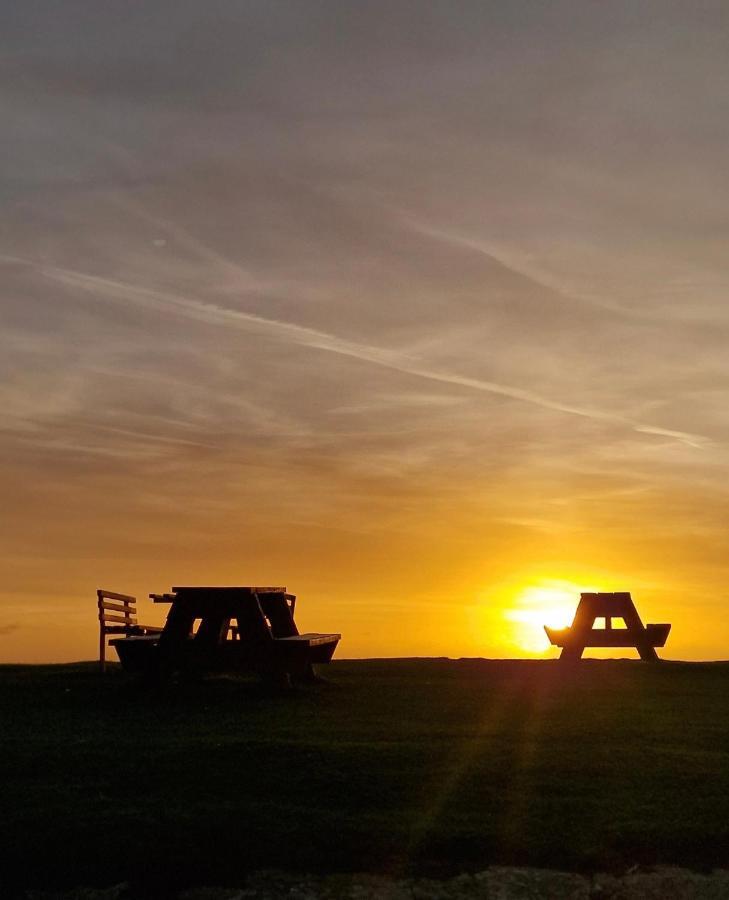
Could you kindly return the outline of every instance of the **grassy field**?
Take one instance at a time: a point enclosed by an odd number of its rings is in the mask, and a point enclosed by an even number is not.
[[[587,662],[572,670],[553,662],[516,661],[376,660],[337,662],[327,670],[330,683],[281,696],[267,695],[256,683],[221,679],[148,691],[116,670],[102,680],[92,666],[0,667],[1,878],[10,886],[104,885],[126,880],[148,885],[239,884],[248,870],[270,867],[301,871],[361,871],[445,875],[498,863],[516,863],[577,870],[616,869],[638,863],[669,862],[695,867],[729,866],[729,664]]]

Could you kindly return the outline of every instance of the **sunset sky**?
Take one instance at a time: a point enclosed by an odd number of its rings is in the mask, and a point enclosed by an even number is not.
[[[95,588],[146,595],[179,584],[286,584],[297,596],[300,628],[344,633],[338,655],[550,656],[540,624],[576,602],[580,590],[631,590],[644,620],[674,623],[664,657],[687,659],[729,657],[729,8],[725,2],[352,2],[147,0],[116,2],[3,2],[0,13],[0,457],[0,661],[92,659],[96,649]],[[142,619],[157,624],[165,611],[142,598]]]

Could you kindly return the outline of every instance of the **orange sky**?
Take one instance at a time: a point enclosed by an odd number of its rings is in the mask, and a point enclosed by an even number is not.
[[[192,4],[151,0],[142,6],[16,5],[1,14],[4,134],[0,155],[0,661],[89,659],[95,653],[95,588],[146,595],[182,583],[282,583],[299,596],[298,617],[303,629],[343,631],[340,656],[548,654],[538,626],[583,589],[632,591],[644,620],[673,622],[666,657],[696,659],[728,656],[729,500],[727,170],[726,18],[720,5],[697,12],[686,4],[414,2]],[[164,612],[142,600],[142,618],[155,624]]]

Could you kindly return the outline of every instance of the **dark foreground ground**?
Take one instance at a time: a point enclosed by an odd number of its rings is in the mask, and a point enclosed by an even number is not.
[[[497,864],[539,866],[580,872],[621,871],[634,865],[677,864],[697,870],[729,866],[729,665],[588,661],[571,670],[552,662],[513,661],[377,660],[337,662],[326,671],[331,683],[280,696],[267,695],[255,682],[215,680],[148,691],[116,670],[102,679],[92,666],[0,667],[0,786],[0,879],[6,888],[113,884],[123,881],[155,891],[199,884],[242,885],[248,872],[268,868],[307,873],[370,872],[396,879],[414,875],[443,878]]]

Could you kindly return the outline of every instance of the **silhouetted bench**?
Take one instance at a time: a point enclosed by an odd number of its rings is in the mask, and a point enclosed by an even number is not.
[[[136,605],[136,600],[134,596],[98,589],[97,594],[97,601],[99,625],[99,662],[102,673],[106,668],[106,646],[109,635],[124,635],[125,639],[134,638],[149,641],[156,641],[162,629],[155,626],[138,625]],[[109,641],[112,646],[118,645],[121,639]]]
[[[671,624],[643,624],[629,592],[609,593],[582,593],[572,624],[569,628],[557,629],[544,626],[546,634],[553,645],[562,647],[561,659],[574,660],[580,659],[584,650],[589,647],[609,648],[614,647],[635,647],[643,660],[658,660],[656,648],[665,646],[671,628]],[[625,628],[613,628],[612,619],[624,619]],[[594,628],[596,618],[605,618],[605,628]]]

